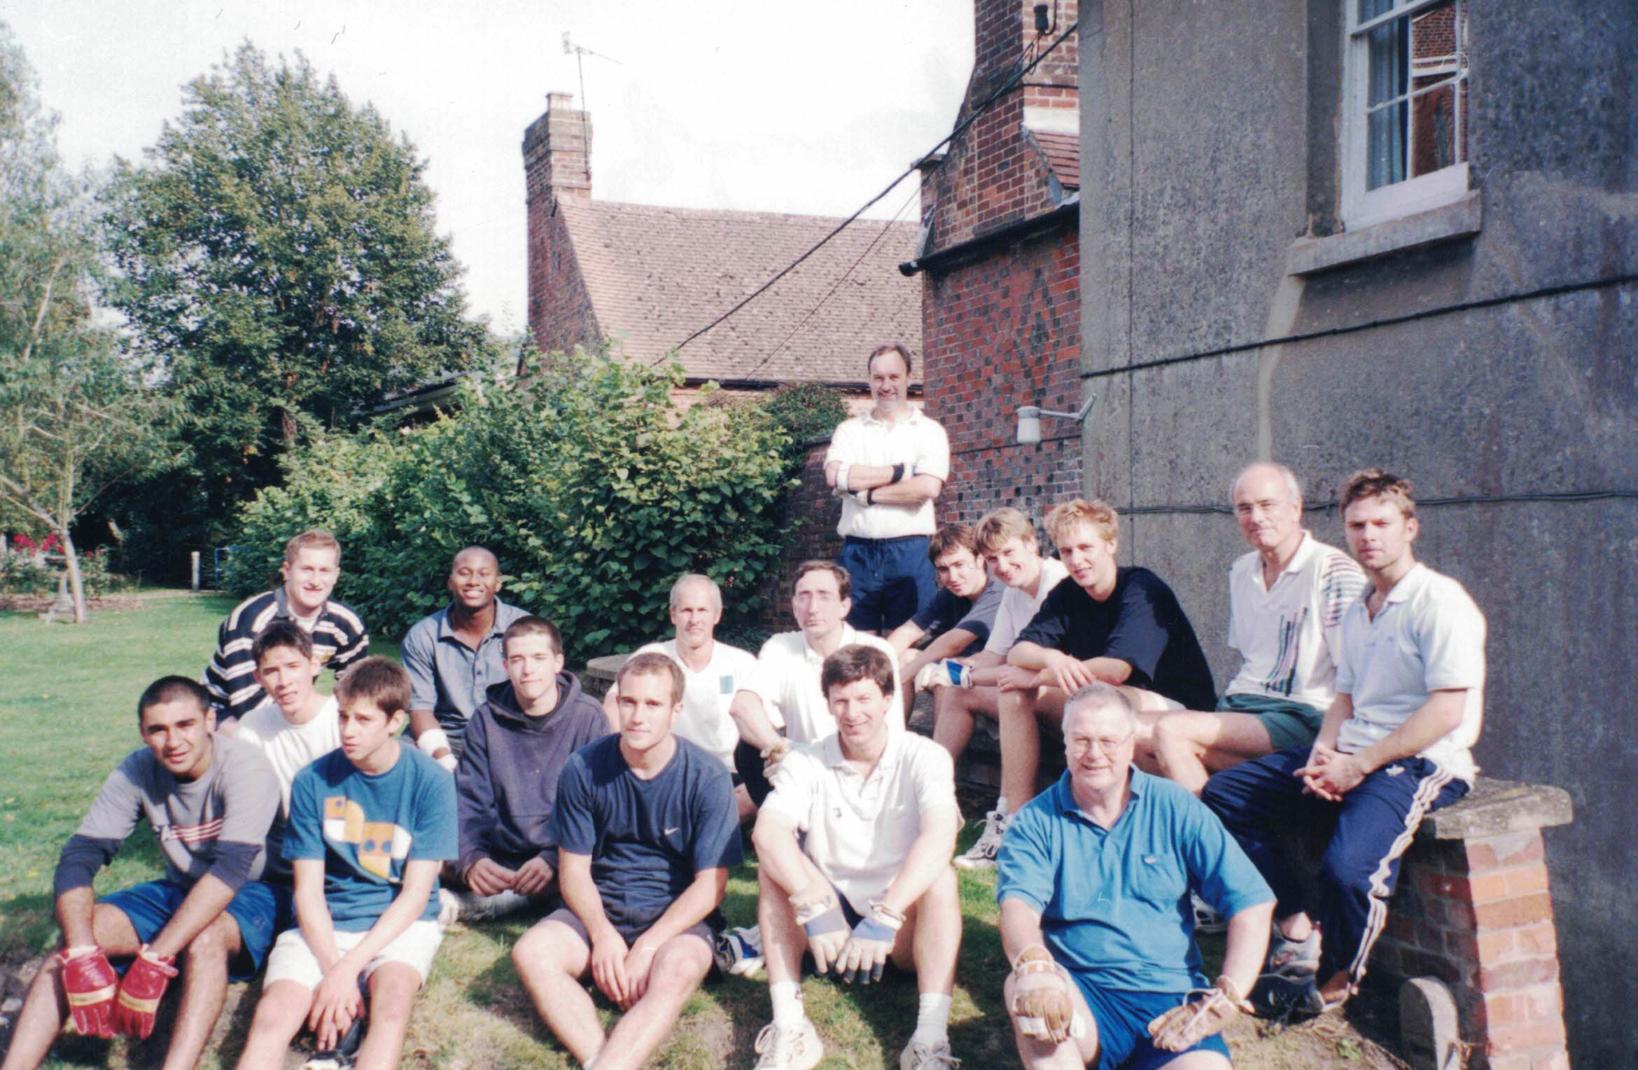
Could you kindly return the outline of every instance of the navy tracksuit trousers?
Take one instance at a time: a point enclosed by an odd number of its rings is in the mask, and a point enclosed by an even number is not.
[[[1470,786],[1423,757],[1394,762],[1370,774],[1337,804],[1304,793],[1302,781],[1292,774],[1306,764],[1310,748],[1298,746],[1241,764],[1211,776],[1201,798],[1231,832],[1277,895],[1276,918],[1306,911],[1322,927],[1320,984],[1344,969],[1356,986],[1364,975],[1367,958],[1386,921],[1388,904],[1398,878],[1400,858],[1426,813],[1462,798]],[[1321,863],[1319,904],[1303,903],[1301,889],[1280,842],[1293,832],[1330,836]]]

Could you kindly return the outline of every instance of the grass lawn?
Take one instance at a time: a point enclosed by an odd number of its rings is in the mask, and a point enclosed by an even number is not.
[[[157,590],[95,614],[88,626],[44,625],[31,615],[0,613],[0,977],[54,945],[50,888],[56,857],[110,769],[138,744],[133,703],[145,684],[164,673],[199,675],[212,650],[217,625],[233,600]],[[411,1023],[404,1063],[461,1070],[519,1067],[570,1068],[574,1065],[545,1033],[517,982],[507,953],[528,922],[520,920],[451,929]],[[1007,968],[1000,950],[992,877],[961,874],[964,932],[951,1027],[952,1046],[968,1070],[1015,1065],[999,991]],[[913,982],[902,978],[861,990],[812,979],[804,986],[808,1009],[826,1044],[826,1069],[893,1067],[914,1024],[916,997]],[[751,1043],[770,1015],[765,985],[729,978],[697,992],[655,1064],[673,1068],[749,1067],[754,1061]],[[1339,1019],[1263,1036],[1260,1025],[1241,1021],[1229,1036],[1239,1066],[1286,1070],[1314,1070],[1319,1067],[1380,1068],[1401,1065]],[[70,1036],[61,1043],[48,1067],[157,1065],[163,1053],[163,1034],[138,1047]],[[250,1019],[256,987],[236,985],[203,1067],[232,1066]],[[140,829],[96,884],[104,892],[152,878],[163,868],[151,837]],[[757,887],[753,865],[733,873],[724,910],[733,925],[753,922]],[[396,646],[377,637],[371,651],[396,656]],[[1217,958],[1221,948],[1207,942],[1207,958]]]

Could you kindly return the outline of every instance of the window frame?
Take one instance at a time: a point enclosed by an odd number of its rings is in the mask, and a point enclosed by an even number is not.
[[[1358,18],[1360,0],[1342,0],[1344,8],[1342,131],[1342,183],[1340,213],[1344,230],[1352,230],[1396,219],[1458,201],[1470,190],[1470,167],[1466,157],[1444,168],[1367,190],[1369,159],[1369,31],[1448,1],[1446,0],[1392,0],[1390,9],[1363,22]],[[1459,148],[1466,145],[1468,118],[1462,96],[1471,74],[1465,65],[1458,64],[1454,87],[1455,112],[1459,134],[1453,141]],[[1464,14],[1469,0],[1449,0],[1455,5],[1458,34],[1456,53],[1459,57],[1468,53]],[[1407,157],[1414,151],[1414,106],[1407,109],[1405,138]],[[1415,66],[1407,72],[1407,101],[1419,95],[1414,87]],[[1440,85],[1421,90],[1423,94],[1438,91]]]

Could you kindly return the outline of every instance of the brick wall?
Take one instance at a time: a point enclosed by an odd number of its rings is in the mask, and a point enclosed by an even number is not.
[[[570,351],[577,345],[592,345],[602,337],[562,216],[557,211],[559,197],[589,198],[589,130],[582,112],[568,109],[566,94],[550,94],[549,109],[526,130],[523,146],[526,180],[528,323],[536,344],[542,352]]]
[[[761,623],[771,632],[788,631],[795,627],[792,615],[790,584],[796,567],[808,559],[835,559],[839,554],[842,542],[835,532],[841,506],[825,484],[823,462],[828,446],[828,438],[811,444],[797,487],[788,492],[786,500],[786,528],[791,533],[778,572],[767,581],[764,588],[766,609]]]

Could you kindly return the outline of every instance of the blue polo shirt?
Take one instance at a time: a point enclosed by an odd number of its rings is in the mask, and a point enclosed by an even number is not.
[[[502,638],[507,627],[529,612],[496,599],[494,623],[475,651],[458,638],[451,627],[449,606],[422,619],[408,630],[401,645],[400,659],[412,682],[411,709],[430,709],[457,749],[464,736],[466,724],[493,685],[506,682]]]
[[[1103,989],[1175,993],[1208,986],[1193,933],[1193,914],[1187,893],[1195,892],[1224,917],[1275,898],[1267,884],[1215,815],[1182,787],[1133,768],[1127,805],[1111,829],[1104,829],[1078,808],[1067,773],[1010,820],[998,857],[997,902],[1018,899],[1040,913],[1046,945],[1059,963]]]

